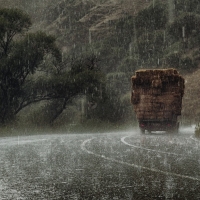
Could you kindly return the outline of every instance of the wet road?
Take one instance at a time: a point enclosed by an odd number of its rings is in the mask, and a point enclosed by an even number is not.
[[[70,135],[61,134],[33,136],[26,137],[2,138],[0,142],[1,173],[0,184],[0,199],[200,199],[200,142],[193,137],[194,133],[194,129],[190,127],[181,130],[179,135],[159,133],[141,135],[135,130],[125,132],[96,134],[74,134]]]

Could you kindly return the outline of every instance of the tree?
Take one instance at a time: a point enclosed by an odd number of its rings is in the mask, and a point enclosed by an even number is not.
[[[0,12],[0,58],[7,56],[12,46],[13,39],[17,34],[21,34],[31,26],[31,21],[28,15],[25,14],[21,11],[17,9],[1,9]]]
[[[14,46],[14,39],[16,36],[21,34],[31,26],[31,21],[28,15],[24,14],[22,11],[15,9],[1,9],[0,12],[0,60],[1,58],[0,67],[0,98],[1,102],[0,109],[0,123],[4,123],[7,117],[8,119],[12,114],[12,110],[11,105],[14,97],[13,97],[17,92],[17,87],[19,90],[20,84],[20,80],[19,80],[14,77],[13,78],[13,73],[9,65],[10,60],[8,59],[11,57],[12,53],[12,49]]]
[[[104,83],[104,76],[97,64],[98,60],[97,56],[93,54],[87,55],[82,55],[78,57],[73,57],[67,60],[67,68],[66,66],[60,69],[59,73],[51,73],[44,78],[44,76],[40,76],[37,80],[37,83],[29,85],[28,88],[32,90],[32,96],[29,95],[30,99],[21,106],[26,106],[26,103],[32,103],[35,98],[35,102],[38,101],[36,97],[37,95],[40,99],[47,100],[42,110],[43,114],[42,119],[46,125],[53,125],[55,120],[56,120],[73,100],[77,97],[81,97],[86,96],[87,102],[85,103],[96,102],[101,98],[101,87]]]
[[[37,79],[33,77],[31,79],[31,75],[36,74],[38,70],[42,70],[41,64],[44,62],[45,56],[49,54],[53,56],[56,60],[58,65],[61,61],[61,55],[58,49],[55,45],[55,38],[51,36],[47,36],[46,33],[39,32],[32,34],[34,33],[27,34],[23,40],[16,42],[12,49],[12,53],[7,60],[7,70],[10,73],[3,73],[6,79],[14,80],[16,84],[7,86],[9,88],[13,90],[13,93],[10,93],[11,99],[10,105],[16,105],[12,108],[15,115],[22,109],[32,103],[43,100],[50,99],[50,97],[47,97],[39,91],[39,87],[37,81]]]
[[[2,9],[0,12],[0,27],[1,31],[0,38],[0,107],[0,124],[4,124],[14,118],[17,113],[25,107],[35,102],[46,100],[57,100],[62,103],[61,110],[60,108],[52,118],[52,122],[65,108],[67,103],[73,96],[86,91],[88,94],[93,93],[99,82],[99,78],[101,78],[101,74],[96,66],[97,58],[92,56],[80,61],[75,60],[70,64],[71,70],[67,70],[66,63],[62,62],[61,53],[55,43],[55,37],[47,35],[48,34],[42,32],[30,33],[25,33],[31,25],[30,17],[17,9]],[[43,66],[48,65],[46,68]]]
[[[43,60],[45,55],[49,53],[53,54],[58,60],[60,57],[59,51],[55,45],[55,38],[51,36],[48,36],[44,33],[39,32],[34,34],[30,33],[23,35],[28,29],[31,25],[31,21],[28,15],[24,14],[21,10],[15,9],[2,9],[0,12],[0,27],[1,31],[0,40],[0,57],[1,61],[0,66],[0,98],[1,102],[0,107],[0,123],[4,123],[14,117],[14,116],[19,110],[23,108],[23,103],[28,102],[27,100],[31,96],[24,93],[24,89],[27,85],[26,84],[27,80],[30,75],[35,73],[40,64]]]
[[[65,109],[68,103],[75,97],[79,95],[85,95],[87,98],[87,103],[92,102],[97,102],[100,97],[101,99],[101,86],[105,83],[104,75],[101,71],[98,65],[98,58],[94,53],[89,55],[82,55],[78,58],[72,58],[70,64],[70,71],[66,71],[64,67],[59,74],[54,74],[48,79],[42,79],[41,82],[38,82],[39,86],[37,87],[40,88],[42,94],[46,93],[46,98],[55,100],[50,103],[53,105],[56,101],[57,107],[53,106],[49,105],[51,108],[49,112],[51,112],[51,116],[49,116],[49,122],[51,126],[53,123]]]

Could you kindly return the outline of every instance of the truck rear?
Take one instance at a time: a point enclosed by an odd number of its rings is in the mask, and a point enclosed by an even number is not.
[[[176,69],[147,69],[145,70],[139,70],[135,72],[135,76],[132,76],[131,80],[132,82],[132,87],[131,102],[133,105],[139,125],[139,127],[142,133],[145,133],[145,129],[149,132],[153,131],[157,131],[178,132],[179,126],[178,120],[178,116],[181,115],[182,103],[182,98],[184,94],[184,78],[180,75]]]

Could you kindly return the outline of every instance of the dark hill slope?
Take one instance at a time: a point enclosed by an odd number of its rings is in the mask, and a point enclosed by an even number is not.
[[[53,13],[55,13],[53,20],[47,24],[47,30],[54,34],[57,34],[59,38],[63,41],[63,35],[66,41],[65,45],[70,46],[78,45],[82,44],[86,44],[90,42],[90,40],[95,41],[106,38],[113,32],[115,27],[115,23],[118,19],[122,18],[126,15],[134,15],[140,10],[148,6],[150,2],[138,0],[132,1],[128,0],[120,1],[108,0],[101,3],[93,3],[96,1],[79,1],[75,4],[69,4],[64,1],[59,2],[56,7],[52,7],[51,10],[46,10],[48,20]],[[60,12],[56,14],[56,11],[59,6]]]
[[[116,0],[75,0],[71,1],[59,0],[46,0],[42,1],[38,0],[8,0],[5,2],[4,0],[0,0],[1,7],[16,7],[26,11],[31,15],[33,23],[33,30],[44,30],[48,32],[57,36],[58,40],[62,41],[60,45],[70,47],[74,45],[83,44],[89,42],[89,32],[91,32],[93,41],[100,37],[104,39],[111,30],[112,26],[110,26],[113,21],[117,20],[127,14],[134,15],[140,10],[148,6],[152,1],[136,0],[122,0],[124,1]]]
[[[33,22],[32,31],[37,30],[43,30],[49,33],[56,35],[58,43],[63,51],[69,52],[70,49],[80,46],[96,43],[98,52],[101,52],[102,60],[105,60],[102,66],[110,68],[105,70],[108,73],[123,72],[128,79],[133,74],[135,69],[139,68],[143,68],[147,66],[151,68],[157,67],[155,60],[159,63],[165,63],[159,67],[166,67],[165,62],[169,61],[168,67],[176,67],[181,63],[179,70],[181,72],[181,67],[185,67],[186,73],[191,72],[199,68],[200,50],[199,52],[200,38],[196,30],[192,30],[189,38],[185,38],[188,42],[187,48],[185,48],[182,37],[178,38],[173,38],[165,37],[167,31],[163,28],[156,31],[157,36],[148,31],[143,34],[143,32],[133,41],[131,37],[135,37],[127,25],[129,22],[126,17],[135,16],[141,11],[150,6],[156,0],[66,0],[6,0],[0,0],[1,7],[15,7],[23,9],[31,15]],[[183,114],[187,117],[197,118],[200,116],[199,93],[198,84],[200,74],[198,69],[197,73],[186,75],[186,86],[185,95],[183,101]],[[175,17],[173,13],[174,4],[168,4],[169,0],[160,0],[160,2],[165,3],[165,7],[170,6],[167,9],[168,20],[174,21]],[[196,8],[197,18],[200,13],[199,9],[200,5],[191,4],[188,10],[191,14]],[[177,1],[180,7],[179,11],[182,13],[186,11],[186,7],[182,6],[181,1]],[[116,24],[120,21],[124,30],[116,30]],[[189,65],[193,66],[194,62],[198,67],[187,71]],[[186,0],[183,2],[195,2],[195,0]],[[142,51],[134,54],[137,48]],[[129,35],[125,32],[131,32]],[[153,40],[149,39],[151,36]],[[167,42],[165,45],[163,41]],[[127,85],[123,87],[128,88]],[[157,52],[152,50],[156,50],[157,47]]]

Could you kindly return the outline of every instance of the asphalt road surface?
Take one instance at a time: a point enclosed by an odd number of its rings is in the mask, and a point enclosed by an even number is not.
[[[200,141],[194,138],[194,130],[191,126],[180,130],[180,134],[167,134],[160,132],[142,135],[136,130],[121,132],[94,134],[59,134],[11,137],[5,137],[0,139],[0,199],[60,199],[76,199],[85,200],[100,199],[104,200],[119,199],[141,200],[162,199],[200,199]]]

